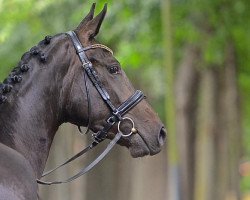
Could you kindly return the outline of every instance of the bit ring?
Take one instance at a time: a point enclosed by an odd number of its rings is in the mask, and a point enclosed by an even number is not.
[[[118,132],[124,137],[128,137],[132,135],[132,134],[137,132],[136,128],[135,127],[134,121],[130,118],[129,117],[126,117],[122,118],[122,121],[119,121],[118,126]],[[120,129],[120,125],[123,120],[129,120],[132,124],[131,132],[128,134],[124,134]]]

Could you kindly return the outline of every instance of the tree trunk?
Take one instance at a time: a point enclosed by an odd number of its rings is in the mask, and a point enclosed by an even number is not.
[[[180,200],[180,185],[179,160],[179,156],[178,149],[176,145],[178,140],[177,141],[176,128],[176,115],[175,117],[176,109],[175,105],[174,84],[174,78],[175,76],[174,71],[172,46],[171,13],[171,0],[164,0],[162,3],[162,18],[164,53],[164,69],[166,73],[166,88],[165,105],[166,123],[168,132],[167,143],[167,162],[168,166],[167,171],[167,190],[166,199],[176,200]]]
[[[202,72],[201,77],[200,94],[200,98],[199,107],[197,115],[197,139],[195,147],[195,157],[196,163],[195,167],[194,200],[209,200],[213,199],[215,200],[213,196],[214,190],[213,186],[214,182],[214,160],[215,151],[214,146],[214,141],[213,139],[215,134],[217,121],[216,118],[216,96],[217,92],[216,79],[213,69],[207,69]]]
[[[189,46],[184,49],[184,56],[180,65],[177,72],[175,86],[176,108],[176,116],[177,126],[176,128],[178,141],[178,145],[180,156],[180,175],[181,199],[189,200],[193,200],[194,168],[195,170],[195,158],[194,154],[195,148],[195,142],[196,134],[195,136],[196,126],[196,109],[198,93],[199,83],[199,74],[197,68],[197,62],[199,59],[199,55],[198,51],[195,47]]]
[[[236,78],[237,77],[235,56],[233,47],[229,45],[225,52],[226,53],[224,66],[215,68],[213,67],[203,70],[202,75],[202,80],[200,94],[200,99],[198,116],[197,133],[196,150],[195,199],[198,200],[211,200],[209,199],[219,200],[223,199],[228,200],[235,200],[240,199],[238,167],[239,162],[240,138],[239,105],[238,100],[239,96]]]
[[[233,46],[229,44],[226,50],[225,67],[221,69],[218,77],[219,81],[220,93],[219,99],[218,101],[220,109],[218,113],[219,119],[218,118],[219,124],[216,140],[217,150],[216,156],[217,155],[217,169],[216,180],[217,186],[216,199],[228,199],[233,200],[240,199],[239,182],[239,178],[238,169],[240,153],[240,134],[241,130],[240,126],[239,103],[239,98],[237,82],[236,77],[237,77],[236,66],[236,60]]]
[[[236,60],[233,46],[229,45],[226,50],[224,66],[210,67],[197,70],[197,63],[200,63],[201,58],[197,50],[193,47],[189,46],[185,48],[184,55],[176,74],[175,90],[176,104],[176,127],[178,142],[176,143],[180,157],[179,163],[180,177],[180,198],[184,200],[212,200],[240,200],[238,167],[240,152],[240,132],[239,97],[237,83]]]

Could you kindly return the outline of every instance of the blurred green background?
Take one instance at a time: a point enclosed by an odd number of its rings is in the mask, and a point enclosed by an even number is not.
[[[110,187],[110,191],[95,196],[81,195],[81,191],[87,191],[89,181],[74,186],[79,193],[79,197],[73,197],[67,193],[60,197],[57,195],[66,191],[56,187],[50,190],[42,189],[41,199],[98,199],[159,200],[164,199],[177,200],[182,199],[189,200],[217,200],[250,199],[250,65],[250,4],[248,0],[239,0],[235,1],[225,0],[136,0],[122,0],[118,1],[110,0],[97,0],[96,12],[100,11],[104,3],[108,2],[108,13],[97,40],[112,48],[127,74],[133,84],[144,91],[152,105],[166,123],[168,130],[168,138],[166,148],[157,159],[147,163],[149,167],[144,167],[135,175],[130,177],[130,181],[147,185],[145,188],[141,186],[133,189],[121,190],[131,184],[119,182],[120,186],[118,187],[115,181],[120,175],[119,170],[111,176],[109,186],[92,181],[91,185],[104,192],[105,187]],[[0,80],[4,79],[19,60],[22,55],[46,36],[74,29],[89,10],[93,2],[80,0],[0,0]],[[128,151],[124,153],[111,155],[108,167],[123,155],[125,161],[129,159],[130,166],[145,165],[132,160],[128,156]],[[160,165],[162,170],[157,171],[159,177],[155,183],[145,179],[145,174],[154,173],[154,169]],[[152,191],[153,196],[149,195],[151,186],[159,188]],[[53,164],[53,154],[48,162]],[[114,186],[121,189],[112,192]],[[73,147],[67,153],[76,151]],[[73,140],[70,145],[76,145]],[[73,127],[67,127],[70,131]],[[60,191],[56,193],[51,190]]]

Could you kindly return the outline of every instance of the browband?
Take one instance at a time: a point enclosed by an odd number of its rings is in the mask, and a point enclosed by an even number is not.
[[[89,46],[85,48],[84,47],[84,51],[86,51],[90,49],[100,48],[104,49],[108,51],[113,55],[113,51],[108,47],[104,45],[100,44],[94,44]]]

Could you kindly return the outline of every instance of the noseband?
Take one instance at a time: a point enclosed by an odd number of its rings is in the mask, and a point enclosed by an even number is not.
[[[117,122],[118,124],[118,132],[114,138],[109,144],[105,150],[91,163],[86,167],[80,170],[80,172],[66,180],[61,181],[45,182],[40,180],[36,180],[39,184],[48,185],[65,183],[70,182],[81,176],[86,173],[90,170],[105,157],[119,140],[122,137],[128,137],[137,132],[134,126],[134,123],[132,119],[127,117],[122,117],[135,106],[144,98],[144,94],[138,90],[117,108],[111,103],[110,97],[107,91],[104,87],[99,78],[92,64],[85,53],[88,49],[101,48],[105,49],[113,54],[112,50],[104,45],[98,44],[91,45],[84,48],[78,38],[75,32],[71,31],[67,33],[71,39],[82,64],[83,69],[94,86],[111,112],[110,116],[106,120],[106,122],[103,128],[96,133],[92,134],[93,141],[89,146],[62,164],[55,168],[43,174],[42,177],[43,177],[53,172],[59,168],[69,163],[82,155],[90,150],[101,142],[106,139],[109,131]],[[123,133],[120,129],[120,125],[123,120],[127,120],[131,122],[132,126],[131,132],[128,134]],[[89,103],[88,88],[87,90],[88,101]],[[86,76],[85,79],[85,84],[87,89],[86,80]],[[90,117],[90,111],[89,113],[89,119]],[[89,130],[89,124],[88,127]]]

